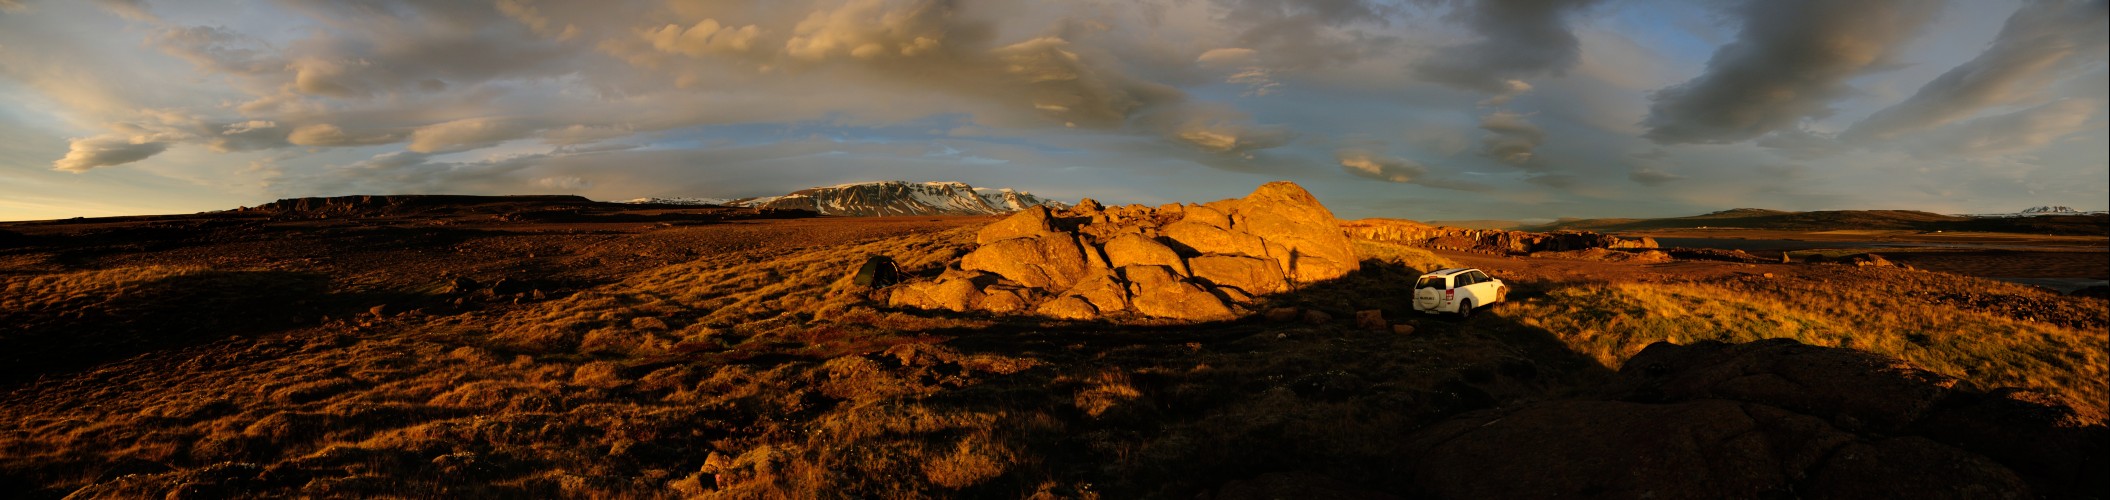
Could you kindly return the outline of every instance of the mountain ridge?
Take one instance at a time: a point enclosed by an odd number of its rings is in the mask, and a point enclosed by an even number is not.
[[[802,189],[782,195],[732,199],[699,197],[643,198],[626,201],[635,204],[715,205],[756,208],[809,210],[823,215],[856,216],[963,215],[992,215],[1009,213],[1035,206],[1066,209],[1069,204],[1041,198],[1030,193],[1009,188],[976,188],[963,182],[939,181],[917,183],[899,180],[850,183]]]
[[[1799,212],[1751,208],[1737,208],[1693,216],[1658,218],[1561,219],[1548,224],[1520,228],[1527,231],[1582,230],[1606,232],[1679,229],[1719,228],[1822,231],[1827,230],[1883,230],[1972,231],[2072,235],[2110,235],[2110,214],[2090,212],[2045,211],[2025,216],[1991,216],[1951,215],[1913,210],[1840,210]]]

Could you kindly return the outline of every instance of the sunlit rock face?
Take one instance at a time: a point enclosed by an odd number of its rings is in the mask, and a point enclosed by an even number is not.
[[[1068,209],[1028,208],[988,226],[977,234],[978,248],[964,256],[953,271],[930,281],[905,283],[888,294],[895,307],[999,312],[1026,311],[1062,319],[1087,319],[1120,315],[1188,321],[1230,320],[1246,314],[1256,297],[1289,291],[1298,286],[1338,278],[1359,269],[1359,259],[1331,212],[1300,186],[1286,181],[1265,184],[1244,198],[1192,205],[1106,207],[1089,198]],[[990,296],[1001,288],[1006,299],[987,303],[962,298]]]

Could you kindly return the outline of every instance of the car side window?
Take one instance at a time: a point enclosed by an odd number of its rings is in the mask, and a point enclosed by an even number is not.
[[[1456,276],[1455,279],[1458,287],[1465,287],[1476,283],[1470,273],[1463,273]]]
[[[1479,271],[1474,271],[1469,273],[1472,277],[1472,281],[1477,284],[1491,281],[1491,278]]]

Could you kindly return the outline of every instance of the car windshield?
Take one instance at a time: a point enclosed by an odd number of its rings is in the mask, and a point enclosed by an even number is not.
[[[1430,288],[1442,289],[1447,287],[1446,278],[1439,276],[1425,276],[1420,279],[1416,286],[1417,289]]]

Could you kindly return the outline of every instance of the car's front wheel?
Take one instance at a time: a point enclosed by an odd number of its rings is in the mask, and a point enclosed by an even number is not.
[[[1460,319],[1470,318],[1473,310],[1473,303],[1469,300],[1465,300],[1460,302],[1457,309],[1457,314]]]

